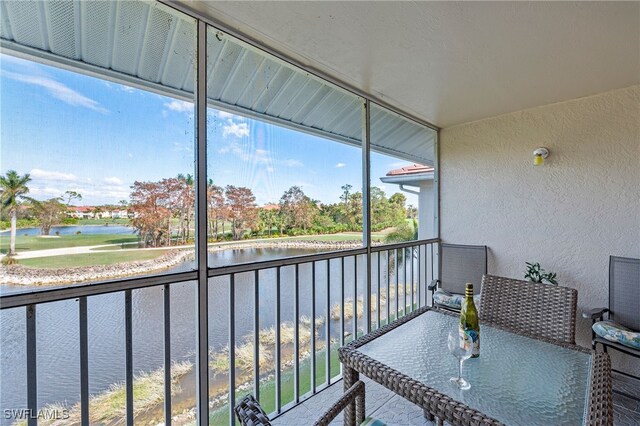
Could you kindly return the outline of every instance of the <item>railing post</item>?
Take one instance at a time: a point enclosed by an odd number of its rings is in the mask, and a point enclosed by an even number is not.
[[[259,270],[255,270],[254,275],[254,314],[253,318],[254,322],[253,351],[254,349],[253,358],[254,363],[253,367],[254,371],[254,397],[259,401],[260,393],[260,361],[259,321]]]
[[[422,245],[418,245],[417,248],[417,290],[418,308],[422,306],[421,299],[421,293],[422,295],[421,286],[421,249]]]
[[[26,340],[27,382],[27,407],[30,413],[28,420],[28,426],[37,426],[37,360],[36,355],[37,351],[36,318],[36,305],[31,304],[26,307]]]
[[[341,256],[341,280],[340,303],[340,346],[344,346],[345,342],[344,336],[345,334],[345,323],[344,321],[345,317],[344,313],[345,309],[345,278],[344,280],[345,269],[344,262],[345,258]]]
[[[396,291],[395,298],[396,311],[395,315],[395,319],[396,321],[399,317],[399,288],[400,290],[399,281],[399,273],[398,254],[398,250],[394,248],[394,263]]]
[[[310,322],[311,330],[310,350],[311,364],[311,390],[312,394],[316,394],[316,353],[315,316],[316,312],[315,309],[316,297],[316,293],[315,260],[311,264],[311,280],[311,324]]]
[[[377,296],[376,317],[377,319],[376,328],[380,328],[381,318],[381,312],[380,314],[381,306],[381,259],[380,250],[377,253]]]
[[[133,358],[132,309],[132,290],[126,290],[125,293],[125,377],[126,399],[126,420],[127,426],[132,426],[134,422],[134,414],[133,383]]]
[[[80,391],[81,425],[89,425],[89,393],[88,358],[88,332],[87,309],[87,297],[79,297],[79,335],[80,357]]]
[[[326,308],[325,331],[326,348],[325,353],[326,357],[325,372],[326,383],[327,387],[330,384],[331,374],[330,368],[331,364],[331,348],[330,327],[331,319],[330,290],[331,286],[330,277],[330,261],[328,258],[326,266],[326,280],[327,284],[325,298],[326,296]]]
[[[275,310],[275,353],[274,357],[275,365],[275,404],[276,412],[280,414],[281,408],[281,310],[280,302],[281,282],[281,267],[276,267],[276,290],[275,299],[276,303]]]
[[[358,314],[357,310],[358,302],[357,293],[358,288],[357,284],[358,278],[358,255],[354,255],[354,276],[353,291],[354,295],[353,306],[352,325],[353,331],[352,340],[355,340],[357,337]]]
[[[299,265],[295,264],[294,298],[294,399],[295,403],[299,403],[300,391],[299,362],[299,315],[300,317],[299,308]]]
[[[171,426],[172,412],[171,391],[172,387],[171,378],[171,339],[170,306],[170,288],[169,284],[164,284],[163,295],[164,308],[163,311],[164,319],[163,323],[164,331],[164,382],[164,412],[165,426]]]
[[[391,281],[390,258],[390,251],[386,249],[386,261],[387,259],[386,266],[386,324],[389,324],[390,320],[390,312],[391,298],[390,291],[391,287],[390,283]]]
[[[231,274],[229,278],[229,295],[228,293],[229,301],[228,327],[229,337],[229,373],[228,377],[229,381],[229,425],[234,426],[235,424],[235,417],[234,413],[235,401],[235,274]]]

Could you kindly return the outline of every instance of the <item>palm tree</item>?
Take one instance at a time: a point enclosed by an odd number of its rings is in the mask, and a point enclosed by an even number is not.
[[[18,202],[20,199],[27,200],[31,198],[25,196],[29,191],[27,184],[31,179],[28,173],[20,177],[15,170],[9,170],[5,176],[0,176],[0,200],[2,207],[11,215],[11,220],[10,249],[8,255],[12,256],[16,254],[15,247],[17,220]]]

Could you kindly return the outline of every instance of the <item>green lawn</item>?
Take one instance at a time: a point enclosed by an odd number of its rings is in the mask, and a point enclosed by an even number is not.
[[[16,240],[16,249],[18,252],[23,251],[49,249],[107,244],[120,244],[138,241],[138,236],[134,234],[92,234],[64,235],[57,237],[44,238],[40,236],[28,236],[20,235],[20,230],[18,230]],[[0,239],[0,253],[7,253],[11,237],[3,235]]]
[[[275,381],[271,380],[260,384],[260,402],[264,410],[268,413],[275,411]],[[281,404],[284,405],[293,401],[294,395],[294,381],[293,368],[282,371],[281,379]],[[301,362],[299,367],[300,375],[300,394],[302,395],[310,391],[311,387],[311,364],[309,359]],[[228,412],[228,404],[210,413],[209,424],[221,425],[229,423]],[[325,381],[325,350],[316,353],[316,385],[322,385]],[[331,375],[334,376],[338,375],[340,370],[340,363],[337,351],[338,346],[333,346],[331,352]],[[247,391],[236,392],[236,401],[246,394],[252,392],[252,389]],[[318,413],[318,417],[322,414],[323,413]]]
[[[19,264],[36,268],[66,268],[99,265],[105,265],[123,262],[153,259],[165,254],[167,250],[137,250],[139,251],[116,252],[100,252],[84,254],[55,256],[26,259],[18,261]]]
[[[362,233],[340,233],[338,234],[304,235],[306,236],[284,238],[284,240],[291,241],[309,240],[314,241],[362,241]],[[384,232],[372,232],[371,236],[373,241],[382,241],[386,233]]]

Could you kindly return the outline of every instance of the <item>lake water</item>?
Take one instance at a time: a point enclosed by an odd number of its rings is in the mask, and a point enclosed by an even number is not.
[[[40,407],[55,402],[76,403],[80,397],[78,307],[77,299],[37,305],[37,352],[38,402]],[[125,375],[124,338],[124,292],[88,297],[89,359],[89,385],[91,394],[101,393],[114,383],[123,382]],[[0,311],[0,408],[26,408],[26,366],[25,307]],[[133,359],[135,372],[156,370],[163,365],[163,287],[133,290]],[[196,281],[171,284],[171,339],[172,359],[176,361],[188,360],[195,363],[195,321]],[[216,352],[228,345],[229,303],[229,277],[217,277],[209,280],[209,347]],[[253,332],[253,316],[254,272],[235,275],[235,323],[237,344]],[[295,249],[270,249],[231,250],[210,253],[209,265],[223,265],[310,254],[314,251]],[[276,299],[276,270],[260,271],[259,303],[260,329],[274,326]],[[295,267],[282,267],[281,272],[281,321],[293,321]],[[300,314],[311,316],[312,273],[311,264],[299,266]],[[325,316],[327,309],[327,262],[316,262],[316,317]],[[330,276],[329,297],[331,306],[340,303],[342,265],[339,259],[330,262]],[[346,258],[344,264],[345,298],[353,298],[355,274],[354,258]],[[362,258],[358,261],[357,290],[359,298],[364,292]],[[4,285],[2,292],[23,291],[28,287],[14,287]],[[332,322],[332,336],[339,337],[338,322]],[[377,264],[373,256],[373,283],[377,282]],[[381,267],[384,282],[387,266],[383,260]],[[196,393],[194,388],[184,390],[187,397]],[[171,271],[186,270],[186,265],[179,265]],[[1,425],[10,424],[3,418]],[[347,331],[352,329],[347,322]]]
[[[80,398],[78,307],[77,299],[37,305],[37,366],[39,407],[58,401],[73,406]],[[89,383],[92,396],[107,390],[112,384],[125,381],[125,365],[124,292],[88,297]],[[25,308],[0,310],[0,409],[26,408],[26,365]],[[163,363],[163,290],[161,286],[133,291],[133,354],[134,372],[157,370]],[[196,281],[171,284],[171,354],[174,361],[195,361],[195,325]],[[209,279],[209,346],[215,352],[229,344],[229,276]],[[254,296],[254,272],[236,274],[234,287],[236,344],[241,344],[245,337],[253,333]],[[326,317],[328,292],[331,307],[340,303],[343,266],[339,258],[329,262],[330,283],[327,287],[327,261],[316,262],[315,317]],[[220,266],[310,254],[314,250],[269,248],[256,249],[226,250],[209,254],[209,266]],[[272,327],[275,322],[276,290],[276,269],[260,271],[259,302],[260,329]],[[281,268],[281,321],[293,322],[294,298],[295,266]],[[354,257],[344,259],[344,297],[353,299],[355,284],[359,298],[364,294],[364,261],[359,258],[357,275]],[[300,315],[311,316],[312,268],[310,264],[299,265]],[[61,233],[73,234],[78,230],[84,233],[130,233],[132,228],[115,226],[101,226],[61,227]],[[182,399],[192,399],[195,392],[193,379],[182,382]],[[0,285],[0,292],[37,291],[44,287],[33,287]],[[377,283],[377,256],[372,256],[372,283]],[[386,255],[380,265],[383,288],[387,275]],[[166,272],[188,271],[192,263],[183,263]],[[331,322],[333,338],[339,337],[339,322]],[[353,326],[347,321],[345,330],[350,331]],[[2,418],[0,425],[9,425],[9,421]],[[324,328],[320,328],[320,337],[324,338]],[[213,382],[225,379],[212,377]]]
[[[72,226],[55,226],[51,228],[50,235],[55,236],[57,231],[60,235],[74,235],[79,231],[83,234],[132,234],[135,232],[134,228],[120,225],[76,225]],[[23,228],[17,229],[16,234],[18,236],[36,236],[41,234],[40,228],[34,227],[30,228]],[[10,236],[10,230],[6,230],[1,232],[0,233],[1,237]]]

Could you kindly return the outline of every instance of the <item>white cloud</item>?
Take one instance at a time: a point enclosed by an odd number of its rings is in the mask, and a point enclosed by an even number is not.
[[[303,163],[298,160],[294,159],[288,159],[283,161],[283,164],[288,167],[303,167],[304,165]]]
[[[60,188],[48,186],[42,187],[34,186],[30,188],[30,195],[35,196],[39,196],[37,195],[48,197],[48,198],[53,197],[61,196],[65,191]]]
[[[172,100],[172,101],[164,104],[164,106],[170,110],[177,112],[190,113],[194,113],[194,105],[188,102],[180,100]]]
[[[276,170],[272,167],[267,167],[267,172],[272,173]]]
[[[249,137],[249,128],[247,123],[236,123],[229,119],[226,124],[223,128],[223,137],[228,137],[226,136],[232,135],[238,138],[242,138],[244,136]]]
[[[85,176],[77,176],[73,174],[55,171],[50,171],[39,169],[33,169],[29,172],[33,180],[29,183],[30,189],[30,194],[37,199],[47,199],[61,196],[67,191],[74,191],[80,193],[83,197],[82,202],[87,205],[96,204],[116,203],[122,199],[128,199],[131,191],[129,184],[117,176],[108,176],[104,177],[96,176],[91,177]]]
[[[344,163],[337,163],[335,166],[335,168],[342,168],[346,166],[346,164]]]
[[[98,102],[85,96],[65,85],[49,77],[45,76],[24,75],[7,71],[2,71],[2,75],[7,77],[13,80],[36,86],[42,87],[49,92],[51,96],[73,106],[79,106],[103,113],[108,113],[108,110],[100,106]]]
[[[273,161],[268,150],[260,149],[256,149],[252,151],[248,151],[245,146],[243,150],[243,145],[237,141],[233,141],[217,150],[218,154],[231,154],[244,162],[260,164],[270,167],[272,166]]]
[[[33,178],[44,180],[70,181],[76,181],[77,177],[71,173],[67,173],[51,171],[47,171],[40,169],[32,169],[29,174]]]
[[[115,185],[122,185],[123,183],[124,182],[120,179],[116,177],[107,177],[103,179],[103,182],[108,184]]]

